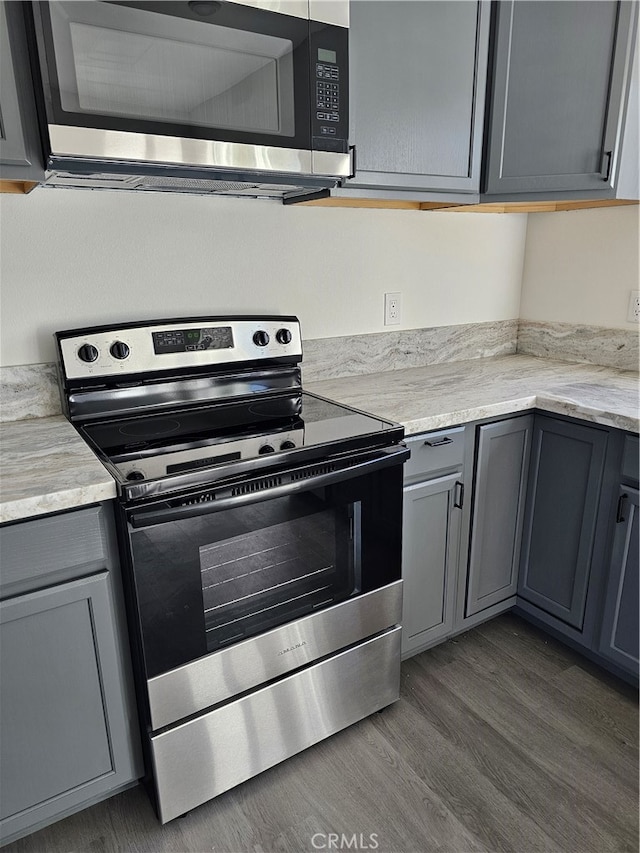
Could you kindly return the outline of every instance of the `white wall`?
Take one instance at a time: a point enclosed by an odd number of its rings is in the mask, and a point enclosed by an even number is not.
[[[0,281],[1,335],[0,366],[54,361],[53,331],[114,321],[206,314],[273,312],[298,314],[306,339],[383,331],[383,292],[401,290],[403,322],[400,329],[518,318],[527,216],[287,207],[268,201],[148,193],[108,192],[37,188],[27,197],[4,195],[0,201]]]
[[[549,214],[531,214],[528,218],[520,316],[525,320],[566,322],[634,330],[634,325],[626,321],[630,291],[639,289],[639,258],[640,206],[604,208]]]

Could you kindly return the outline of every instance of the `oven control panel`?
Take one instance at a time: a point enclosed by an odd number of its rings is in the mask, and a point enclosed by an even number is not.
[[[303,358],[300,328],[297,318],[289,316],[266,316],[264,317],[193,319],[141,324],[130,324],[56,333],[64,375],[70,380],[125,374],[145,374],[172,369],[246,363],[285,357],[299,361]]]

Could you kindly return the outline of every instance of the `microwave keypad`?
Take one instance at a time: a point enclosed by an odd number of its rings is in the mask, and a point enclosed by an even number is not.
[[[316,108],[321,109],[339,110],[339,84],[328,83],[316,81]]]
[[[332,122],[338,122],[340,118],[339,111],[339,67],[332,65],[317,63],[316,68],[316,91],[316,107],[319,111],[315,114],[319,121]],[[322,135],[335,134],[335,128],[325,127],[321,129]],[[326,110],[325,113],[319,110]]]

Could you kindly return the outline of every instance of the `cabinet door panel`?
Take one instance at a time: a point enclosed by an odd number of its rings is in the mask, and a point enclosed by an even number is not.
[[[486,2],[403,2],[397,0],[359,0],[351,5],[350,42],[350,108],[352,119],[352,135],[357,151],[356,178],[347,185],[409,188],[478,190],[489,27],[489,8]]]
[[[79,807],[83,802],[106,795],[112,790],[136,778],[138,757],[132,750],[132,724],[124,704],[123,679],[114,630],[115,618],[109,572],[94,575],[0,602],[0,668],[3,676],[0,694],[0,780],[1,834],[4,841]]]
[[[539,416],[535,422],[527,510],[518,595],[575,628],[582,629],[595,532],[607,441],[607,432]]]
[[[601,653],[630,672],[638,676],[639,654],[639,567],[640,563],[639,552],[640,531],[639,516],[639,492],[635,489],[622,488],[620,493],[622,517],[616,526],[607,592],[605,601],[600,646]]]
[[[38,181],[44,179],[43,153],[41,147],[30,74],[22,3],[0,2],[0,178]]]
[[[495,68],[488,154],[489,160],[487,192],[525,192],[575,190],[606,191],[612,187],[619,132],[619,121],[627,79],[626,58],[630,43],[631,4],[594,0],[563,0],[559,2],[540,2],[536,0],[506,0],[498,5]],[[611,150],[611,159],[604,154]]]
[[[451,631],[453,616],[453,598],[459,534],[459,512],[454,509],[454,499],[459,472],[404,488],[403,552],[403,652],[421,647]]]
[[[479,430],[478,450],[467,595],[466,616],[470,616],[516,594],[530,446],[533,418],[529,416],[481,426]]]
[[[3,744],[1,817],[5,818],[66,791],[113,771],[103,705],[99,665],[93,632],[91,598],[85,595],[79,598],[73,590],[56,591],[32,601],[19,600],[2,604],[2,670],[1,727]],[[94,584],[104,584],[105,576]]]

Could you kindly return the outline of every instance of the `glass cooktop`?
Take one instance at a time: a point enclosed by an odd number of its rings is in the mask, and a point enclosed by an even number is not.
[[[93,423],[82,427],[83,435],[116,470],[123,481],[143,481],[223,465],[227,463],[324,445],[339,445],[357,437],[383,433],[396,428],[395,424],[304,392],[251,402],[222,404],[153,415],[139,416]]]

